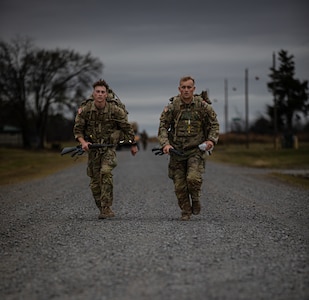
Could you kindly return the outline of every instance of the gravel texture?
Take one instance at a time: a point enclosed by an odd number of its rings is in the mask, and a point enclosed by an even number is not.
[[[267,177],[267,170],[233,167],[214,163],[210,158],[207,164],[203,189],[201,214],[186,222],[180,220],[180,213],[174,193],[172,181],[167,177],[168,156],[154,156],[150,148],[134,157],[126,150],[118,152],[118,165],[114,172],[114,211],[117,217],[107,220],[97,220],[98,211],[91,196],[85,169],[85,163],[78,163],[73,167],[43,179],[15,185],[0,187],[1,221],[0,299],[101,299],[133,300],[148,299],[173,300],[226,299],[230,300],[253,299],[290,299],[301,300],[309,299],[308,237],[309,191],[288,186]],[[72,159],[68,156],[62,159]]]

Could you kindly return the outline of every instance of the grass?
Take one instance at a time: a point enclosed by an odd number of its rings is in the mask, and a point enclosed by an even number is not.
[[[308,176],[291,174],[284,174],[279,171],[287,169],[292,170],[305,169],[309,171],[309,143],[304,143],[300,145],[298,149],[274,149],[273,143],[251,143],[247,149],[244,144],[222,145],[217,145],[212,157],[210,158],[214,161],[237,165],[256,168],[267,168],[275,170],[268,175],[286,183],[303,187],[309,189],[309,180]]]
[[[245,145],[229,145],[225,146],[217,145],[214,154],[213,159],[219,161],[239,165],[262,168],[285,169],[309,169],[309,144],[304,144],[299,147],[299,149],[281,149],[275,150],[272,144],[250,144],[248,149]]]
[[[77,161],[69,156],[71,155],[60,156],[60,152],[48,150],[28,150],[0,147],[0,186],[2,185],[13,184],[47,176],[68,167],[72,166],[78,162],[85,161],[85,157],[79,157]]]

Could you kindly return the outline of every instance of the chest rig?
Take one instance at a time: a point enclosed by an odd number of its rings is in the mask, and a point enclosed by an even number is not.
[[[206,104],[201,97],[195,96],[193,100],[190,104],[186,104],[182,102],[179,96],[175,96],[177,97],[172,98],[169,107],[171,115],[170,137],[173,142],[178,144],[182,144],[183,147],[194,145],[204,141],[207,135],[205,128],[207,128],[207,120],[204,107],[208,104]]]
[[[83,111],[85,115],[85,134],[89,140],[94,143],[110,143],[110,139],[111,135],[117,128],[116,115],[115,117],[117,107],[112,101],[107,101],[105,106],[102,110],[98,110],[93,103],[93,101],[89,101],[85,106]]]

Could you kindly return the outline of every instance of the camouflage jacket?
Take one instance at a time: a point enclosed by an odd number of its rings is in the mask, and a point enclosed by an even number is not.
[[[219,124],[217,120],[217,116],[211,105],[206,102],[199,96],[195,96],[190,104],[185,104],[179,96],[173,98],[171,102],[166,106],[161,114],[158,135],[159,142],[162,147],[169,144],[179,150],[188,150],[196,147],[201,143],[207,140],[212,140],[215,144],[218,142],[219,134]]]
[[[105,108],[99,111],[91,100],[82,105],[79,109],[75,119],[75,123],[73,131],[74,133],[75,139],[82,137],[86,140],[96,143],[109,143],[118,144],[121,132],[123,132],[127,136],[129,141],[134,142],[134,132],[132,126],[128,121],[127,112],[112,101],[106,101]]]

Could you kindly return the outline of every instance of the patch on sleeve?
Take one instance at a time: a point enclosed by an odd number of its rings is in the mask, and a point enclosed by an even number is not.
[[[169,109],[167,105],[166,107],[165,105],[164,110],[165,113],[168,112]]]
[[[78,110],[78,114],[81,114],[83,110],[81,106]]]

